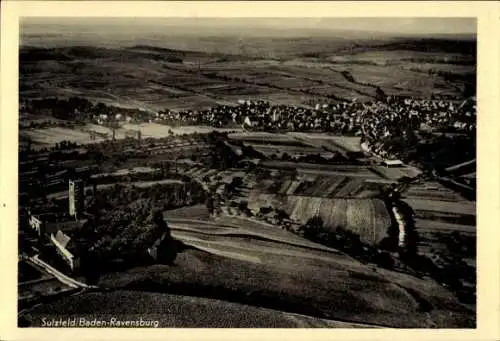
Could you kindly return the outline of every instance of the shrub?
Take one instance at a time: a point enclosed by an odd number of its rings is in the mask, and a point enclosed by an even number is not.
[[[259,211],[260,214],[264,216],[272,212],[273,211],[272,207],[261,207]]]

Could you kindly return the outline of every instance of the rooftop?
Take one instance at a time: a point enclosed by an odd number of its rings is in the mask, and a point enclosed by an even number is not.
[[[384,160],[384,164],[389,165],[402,165],[403,163],[402,161],[395,159],[393,160]]]

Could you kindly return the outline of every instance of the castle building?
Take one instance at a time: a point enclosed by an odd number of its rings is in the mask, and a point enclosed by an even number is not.
[[[79,179],[80,180],[69,180],[69,214],[77,219],[81,215],[84,210],[84,184],[83,180]]]

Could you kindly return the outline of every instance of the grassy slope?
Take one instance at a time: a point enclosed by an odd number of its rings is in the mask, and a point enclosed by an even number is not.
[[[159,328],[292,328],[296,327],[303,328],[319,327],[340,328],[359,328],[365,326],[352,323],[347,323],[309,317],[305,316],[210,299],[164,294],[127,291],[116,291],[108,293],[88,293],[75,296],[69,296],[51,304],[41,306],[22,316],[34,327],[40,327],[42,321],[38,317],[42,315],[48,319],[52,318],[58,319],[62,310],[64,314],[64,319],[73,317],[91,319],[96,316],[99,320],[109,320],[116,317],[121,320],[131,320],[138,319],[159,321]]]
[[[379,269],[375,270],[341,254],[265,240],[248,234],[230,237],[174,230],[174,235],[189,244],[194,240],[193,245],[206,248],[209,252],[194,249],[185,251],[179,254],[173,266],[161,265],[134,268],[124,272],[107,274],[101,280],[101,285],[113,288],[124,288],[213,298],[325,318],[403,327],[473,326],[473,313],[457,303],[450,293],[433,282]],[[191,222],[192,230],[202,229],[203,221],[198,224]],[[239,255],[239,257],[226,257],[226,253]],[[269,227],[262,226],[263,231]]]

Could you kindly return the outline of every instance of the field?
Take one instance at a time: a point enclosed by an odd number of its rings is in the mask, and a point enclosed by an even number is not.
[[[110,176],[123,176],[131,174],[152,173],[159,171],[159,169],[155,169],[150,167],[131,167],[133,168],[123,169],[119,169],[117,170],[112,173],[101,173],[93,175],[92,174],[92,178],[96,178]]]
[[[245,143],[245,145],[254,147],[253,148],[260,153],[261,153],[267,157],[272,157],[273,155],[278,157],[282,157],[285,153],[290,156],[295,157],[306,156],[312,154],[318,154],[323,157],[328,158],[332,157],[334,154],[331,152],[327,152],[319,150],[315,148],[309,147],[296,147],[292,146],[272,145],[263,145],[259,144]]]
[[[254,189],[261,193],[320,197],[327,198],[370,198],[379,195],[382,189],[386,187],[387,183],[374,180],[361,176],[353,177],[349,175],[351,173],[339,173],[335,175],[303,175],[296,179],[264,180],[258,183]]]
[[[305,224],[311,217],[320,216],[323,220],[324,224],[329,228],[335,229],[340,227],[351,231],[360,235],[362,241],[373,245],[379,243],[382,239],[386,237],[391,224],[390,216],[383,202],[377,199],[355,199],[327,198],[291,195],[283,196],[277,195],[252,193],[249,197],[249,208],[257,211],[262,207],[276,207],[284,210],[289,214],[292,219]]]
[[[173,218],[182,218],[189,217],[192,219],[204,220],[206,221],[210,219],[210,215],[205,205],[193,205],[195,206],[183,207],[177,209],[169,210],[164,212],[164,218],[168,221]]]
[[[465,201],[460,195],[453,191],[434,181],[426,181],[425,183],[412,185],[405,193],[405,196],[412,199],[433,200],[452,201]]]
[[[366,156],[361,148],[361,138],[357,136],[337,136],[320,133],[302,133],[294,132],[289,134],[294,137],[298,141],[300,141],[305,144],[316,148],[333,152],[339,153],[347,158],[365,159]]]
[[[314,164],[303,162],[280,161],[276,160],[265,160],[260,163],[261,166],[272,169],[296,170],[300,174],[304,174],[332,176],[340,176],[359,177],[368,180],[385,180],[365,166],[350,165],[320,164]]]
[[[18,293],[19,299],[22,303],[34,298],[41,293],[45,293],[49,295],[56,295],[61,292],[68,291],[73,288],[67,285],[62,283],[54,276],[45,272],[33,263],[28,263],[25,259],[18,262],[18,269],[22,274],[19,280]]]
[[[170,226],[175,237],[190,245],[205,249],[211,249],[211,252],[223,252],[226,257],[233,258],[239,258],[243,257],[247,260],[259,263],[265,263],[267,260],[259,254],[245,255],[253,250],[255,245],[261,242],[265,242],[269,247],[266,252],[281,254],[287,254],[295,252],[299,249],[308,249],[319,252],[323,257],[326,254],[333,254],[338,256],[337,262],[352,262],[351,258],[337,250],[312,242],[291,233],[275,227],[275,226],[247,218],[222,216],[215,221],[208,219],[201,221],[189,216],[179,217],[171,216],[170,211],[166,211],[165,216],[169,218]],[[272,245],[276,246],[281,243],[290,246],[291,250],[281,250],[274,252]],[[303,257],[316,258],[314,255],[303,255]],[[239,249],[246,250],[241,252],[235,252]],[[220,249],[214,248],[214,245],[218,245]],[[248,244],[244,241],[248,238]],[[221,250],[220,247],[226,247]]]
[[[95,140],[91,140],[90,136],[88,133],[75,129],[64,128],[56,127],[51,128],[39,129],[24,129],[20,131],[20,136],[23,137],[25,136],[32,140],[35,145],[46,146],[52,146],[65,140],[67,140],[81,144],[85,144],[105,141],[105,139],[97,137]]]
[[[297,141],[289,134],[279,134],[263,132],[239,132],[229,134],[228,137],[233,140],[245,142],[252,142],[258,144],[288,145],[304,146],[304,144]]]
[[[450,233],[454,231],[459,231],[457,232],[464,233],[474,235],[476,234],[476,230],[475,226],[468,225],[443,222],[434,220],[426,219],[416,219],[416,225],[419,231],[422,235],[426,232],[437,232]]]
[[[434,40],[397,38],[389,36],[372,37],[352,36],[336,33],[305,38],[273,37],[267,34],[263,37],[247,36],[244,45],[233,36],[226,34],[220,37],[194,36],[181,36],[162,31],[157,37],[143,36],[139,45],[128,35],[112,34],[113,38],[72,36],[69,40],[65,32],[43,37],[34,26],[28,25],[22,31],[20,58],[20,98],[26,99],[53,96],[66,97],[75,95],[113,105],[156,111],[167,108],[172,110],[201,109],[218,104],[236,103],[240,99],[264,99],[279,104],[303,104],[309,100],[324,102],[341,99],[374,100],[376,86],[380,86],[387,94],[403,94],[417,96],[444,95],[459,96],[465,85],[473,82],[475,71],[475,49],[472,40]],[[451,44],[452,50],[443,47]]]
[[[158,138],[169,136],[169,129],[176,135],[188,134],[197,133],[208,133],[212,131],[229,132],[229,131],[240,130],[238,129],[220,128],[216,128],[205,126],[196,126],[174,127],[153,123],[144,123],[140,124],[126,124],[121,128],[128,130],[140,130],[142,134],[145,138],[149,137]]]
[[[338,149],[349,152],[362,152],[360,145],[361,141],[361,137],[341,136],[337,136],[318,133],[291,133],[292,136],[303,141],[309,141],[315,145],[318,146],[324,147],[328,149]]]
[[[120,290],[109,293],[94,292],[68,297],[40,307],[24,315],[23,319],[33,327],[42,327],[42,320],[38,317],[42,315],[48,320],[53,319],[59,319],[61,312],[64,312],[65,318],[82,318],[90,322],[95,314],[99,314],[99,320],[111,321],[118,315],[127,314],[127,319],[133,321],[141,319],[147,323],[151,321],[158,321],[158,328],[371,328],[367,325],[315,318],[297,314],[288,313],[219,300],[177,295]],[[139,308],[130,312],[130,306],[136,306],[140,302]]]
[[[410,205],[414,211],[415,228],[419,237],[418,248],[420,253],[428,257],[441,266],[455,268],[453,277],[465,288],[476,288],[476,203],[472,201],[467,201],[458,194],[436,182],[428,181],[412,186],[404,194],[404,201]],[[468,298],[469,303],[474,304],[475,295],[470,296],[474,298]]]
[[[322,138],[318,136],[328,136],[324,134],[303,134],[297,133],[275,134],[260,132],[243,132],[241,133],[229,134],[229,139],[242,142],[246,145],[251,146],[255,149],[268,157],[274,154],[279,157],[286,153],[291,156],[301,156],[309,154],[319,154],[323,157],[332,157],[334,153],[339,151],[339,144],[341,153],[345,153],[345,150],[352,151],[359,151],[360,147],[355,145],[360,143],[358,137],[329,136],[325,139],[341,142],[333,148],[328,144],[327,147],[317,143],[311,143],[310,139],[316,140]]]
[[[385,179],[392,180],[396,180],[403,177],[408,177],[412,178],[417,176],[422,173],[420,170],[412,166],[406,165],[402,165],[404,166],[392,168],[384,166],[375,166],[371,167],[372,171],[373,171],[381,176]]]
[[[49,147],[66,140],[80,144],[85,144],[102,142],[107,140],[111,140],[112,136],[112,130],[106,127],[94,124],[88,124],[82,127],[74,129],[60,127],[38,128],[29,128],[20,130],[20,135],[21,139],[29,138],[33,143],[33,147]],[[234,129],[216,128],[201,126],[195,126],[175,127],[153,123],[143,123],[139,124],[123,124],[120,128],[115,130],[115,139],[124,139],[129,130],[141,131],[142,138],[160,138],[170,136],[170,132],[176,135],[199,133],[207,133],[213,131],[237,131],[240,129]],[[98,135],[93,140],[87,131],[93,131],[104,134],[108,134],[108,138],[104,138]]]
[[[434,221],[438,230],[442,226],[451,230],[451,226],[455,226],[458,230],[475,232],[476,202],[466,201],[457,194],[445,188],[438,184],[432,182],[427,185],[422,185],[411,187],[405,194],[405,201],[412,206],[417,220],[425,221],[424,225],[427,229],[433,224],[429,224]],[[425,190],[426,186],[430,189]]]
[[[476,205],[474,202],[466,201],[458,202],[454,202],[439,200],[434,200],[416,199],[408,198],[404,200],[413,207],[412,208],[417,212],[420,211],[426,211],[443,212],[457,214],[461,214],[476,215]]]
[[[166,179],[161,180],[153,181],[146,181],[124,182],[118,182],[106,184],[100,184],[96,186],[98,190],[108,188],[116,185],[133,186],[141,188],[150,187],[155,185],[166,184],[181,184],[182,182],[178,180]],[[54,192],[47,195],[47,199],[54,199],[58,200],[69,197],[68,191],[62,191],[58,192]],[[94,188],[91,186],[85,186],[85,191],[89,191]]]

